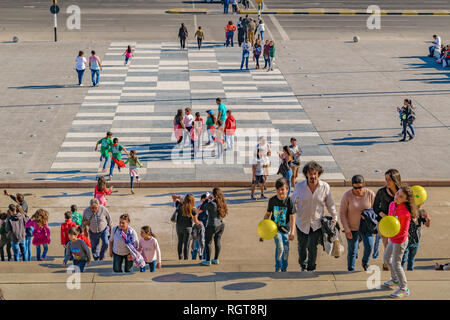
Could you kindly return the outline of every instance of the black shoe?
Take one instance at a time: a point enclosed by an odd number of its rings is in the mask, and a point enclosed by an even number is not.
[[[399,140],[399,142],[405,142],[407,140],[403,138],[404,139]]]
[[[413,139],[414,137],[415,136],[410,136],[409,139],[409,141]]]
[[[367,271],[368,267],[368,265],[363,265],[364,272],[365,271]]]

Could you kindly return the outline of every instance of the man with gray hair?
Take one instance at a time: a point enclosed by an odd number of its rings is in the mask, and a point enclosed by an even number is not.
[[[82,224],[89,226],[89,236],[91,243],[91,248],[93,257],[95,261],[99,260],[101,261],[104,259],[105,253],[108,247],[108,237],[111,231],[111,220],[109,212],[104,206],[99,205],[98,199],[94,198],[90,200],[90,206],[85,209],[83,213]],[[101,249],[99,248],[100,240],[102,241]]]

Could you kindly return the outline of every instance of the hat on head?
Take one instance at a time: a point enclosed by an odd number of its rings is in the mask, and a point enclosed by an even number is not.
[[[213,110],[208,110],[207,113],[212,115],[214,112]]]

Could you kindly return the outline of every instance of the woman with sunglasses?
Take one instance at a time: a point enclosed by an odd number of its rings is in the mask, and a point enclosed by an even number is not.
[[[373,244],[373,235],[371,234],[360,233],[359,229],[362,215],[361,214],[364,210],[372,208],[375,196],[374,192],[366,188],[363,176],[359,175],[352,176],[352,184],[353,188],[344,193],[340,206],[340,216],[344,231],[347,239],[348,247],[347,263],[349,272],[355,272],[355,263],[358,250],[358,246],[359,238],[362,238],[364,245],[364,252],[362,260],[362,264],[365,271],[367,268],[372,250]]]

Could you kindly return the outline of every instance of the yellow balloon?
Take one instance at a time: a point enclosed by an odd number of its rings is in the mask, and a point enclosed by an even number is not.
[[[401,227],[400,224],[399,220],[394,216],[384,216],[380,221],[378,225],[378,229],[380,234],[384,237],[389,238],[396,236],[399,232]]]
[[[259,223],[257,227],[257,231],[258,233],[261,238],[266,240],[273,239],[277,233],[278,232],[278,228],[274,221],[273,221],[269,219],[265,219]]]
[[[426,201],[427,197],[427,193],[425,189],[421,186],[417,185],[414,186],[410,188],[412,189],[415,201],[415,203],[417,206],[422,204]]]

